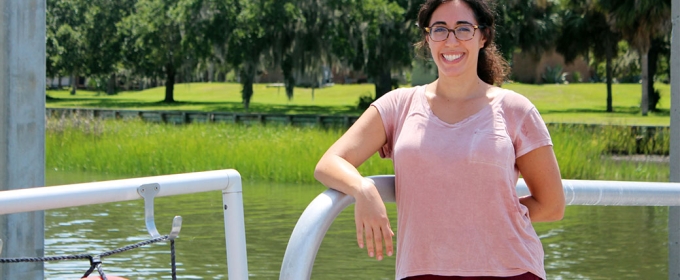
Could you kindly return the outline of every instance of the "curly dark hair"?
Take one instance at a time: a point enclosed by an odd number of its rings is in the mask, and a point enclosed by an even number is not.
[[[504,82],[509,71],[509,67],[507,61],[503,58],[494,41],[496,32],[494,12],[491,6],[484,0],[460,0],[468,5],[472,10],[482,33],[486,41],[479,53],[477,71],[478,76],[486,83],[499,85]],[[415,44],[417,52],[422,56],[429,52],[426,39],[428,34],[423,28],[428,27],[433,13],[443,3],[454,1],[455,0],[427,0],[420,8],[417,21],[419,27],[422,31],[422,36],[420,41]]]

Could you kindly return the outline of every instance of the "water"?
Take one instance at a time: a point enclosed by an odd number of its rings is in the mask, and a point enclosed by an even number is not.
[[[667,279],[667,225],[668,209],[664,207],[606,207],[568,206],[564,219],[559,222],[534,224],[546,250],[545,264],[549,279]],[[320,184],[304,185],[260,183],[243,181],[243,190],[248,258],[250,279],[277,279],[288,239],[299,216],[310,201],[325,189]],[[227,273],[221,192],[212,192],[189,195],[156,198],[156,225],[162,234],[169,233],[173,216],[180,215],[184,218],[180,236],[176,241],[178,279],[227,279]],[[95,254],[149,239],[144,222],[143,200],[46,211],[45,255],[84,254]],[[338,218],[330,229],[319,251],[313,271],[312,279],[394,279],[394,257],[389,257],[380,262],[367,257],[365,252],[356,246],[352,208],[348,208]],[[104,271],[108,274],[134,279],[170,279],[170,243],[157,243],[134,250],[104,258]],[[62,261],[45,263],[46,279],[78,279],[89,267],[88,261]],[[111,176],[47,172],[48,185],[116,179]],[[390,204],[387,208],[392,219],[396,218],[395,204]],[[396,220],[391,223],[396,229]]]

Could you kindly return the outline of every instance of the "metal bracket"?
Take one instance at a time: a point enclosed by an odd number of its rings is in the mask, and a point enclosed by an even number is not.
[[[137,189],[138,194],[144,198],[145,208],[145,221],[147,229],[149,233],[153,238],[157,238],[161,236],[156,227],[154,217],[154,198],[160,191],[160,185],[157,183],[153,183],[151,184],[145,184],[141,186]],[[173,219],[172,228],[168,238],[171,240],[173,240],[178,236],[181,229],[182,220],[181,216],[175,216]]]

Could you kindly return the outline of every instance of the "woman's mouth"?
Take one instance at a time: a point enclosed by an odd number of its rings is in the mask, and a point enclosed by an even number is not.
[[[451,62],[460,58],[464,55],[462,54],[442,54],[443,57],[446,61]]]

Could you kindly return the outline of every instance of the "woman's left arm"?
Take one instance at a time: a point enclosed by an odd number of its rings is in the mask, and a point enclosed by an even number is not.
[[[532,151],[518,158],[516,162],[520,172],[526,183],[531,194],[520,198],[520,202],[528,208],[530,217],[532,222],[542,222],[562,220],[565,208],[565,199],[560,172],[555,155],[551,146],[543,146]]]

